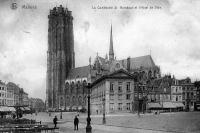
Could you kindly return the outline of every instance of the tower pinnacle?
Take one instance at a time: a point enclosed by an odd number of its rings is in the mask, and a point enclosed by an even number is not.
[[[114,53],[113,46],[113,42],[112,29],[112,23],[111,25],[110,38],[110,42],[109,55],[109,60],[114,60]]]

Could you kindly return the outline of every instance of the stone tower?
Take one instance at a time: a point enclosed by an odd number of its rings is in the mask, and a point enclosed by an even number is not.
[[[47,63],[46,94],[46,104],[48,109],[59,109],[60,102],[60,97],[64,92],[65,84],[65,80],[67,77],[69,70],[75,67],[75,60],[74,45],[73,24],[73,19],[71,11],[70,12],[67,8],[63,8],[60,4],[60,7],[54,7],[51,11],[50,9],[50,13],[48,16],[49,21],[48,24],[48,44],[47,59]]]

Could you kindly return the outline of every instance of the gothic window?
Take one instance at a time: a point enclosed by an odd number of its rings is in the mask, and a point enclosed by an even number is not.
[[[74,95],[72,98],[72,103],[75,104],[76,104],[76,99]]]
[[[85,79],[83,82],[83,93],[87,93],[87,83]]]
[[[87,100],[87,96],[86,95],[83,99],[83,104],[86,104]]]
[[[60,101],[60,106],[64,106],[63,96],[62,98],[61,96]]]
[[[149,71],[148,76],[150,79],[152,77],[152,73],[153,72]]]
[[[83,103],[82,102],[82,97],[80,95],[78,99],[79,104]]]
[[[71,93],[74,93],[75,91],[74,92],[75,86],[74,82],[72,82],[71,85]]]
[[[70,90],[68,89],[70,89],[68,81],[65,85],[65,94],[69,94],[70,92]]]
[[[67,97],[66,102],[67,105],[69,105],[70,101],[70,99],[71,98]]]
[[[156,72],[157,74],[156,70],[154,70],[153,75],[154,78],[156,78]]]
[[[141,77],[142,79],[146,79],[146,77],[144,76],[146,76],[144,71],[141,72]]]
[[[81,89],[80,86],[80,81],[78,81],[77,84],[77,91],[79,94]]]

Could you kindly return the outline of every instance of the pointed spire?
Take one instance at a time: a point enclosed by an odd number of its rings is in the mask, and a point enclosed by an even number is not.
[[[107,53],[105,56],[106,61],[108,58]]]
[[[114,60],[114,53],[113,46],[113,42],[112,29],[112,23],[111,25],[110,38],[110,42],[109,55],[109,60]]]

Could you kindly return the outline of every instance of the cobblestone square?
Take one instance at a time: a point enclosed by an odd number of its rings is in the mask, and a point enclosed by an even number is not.
[[[127,113],[123,113],[106,115],[106,123],[104,126],[102,123],[102,115],[93,115],[91,116],[92,122],[92,130],[94,133],[98,133],[102,132],[107,133],[113,133],[117,132],[132,133],[132,132],[137,133],[144,133],[142,132],[151,133],[163,133],[167,132],[194,133],[199,133],[200,131],[200,112],[175,112],[171,113],[163,113],[158,115],[152,114],[141,114],[139,118],[137,114]],[[74,112],[65,112],[61,115],[63,115],[63,119],[59,119],[58,121],[59,132],[76,132],[85,133],[86,121],[87,115],[85,114],[79,113],[79,119],[80,121],[79,127],[79,131],[74,131],[73,122],[74,116],[78,114],[78,113]],[[42,123],[47,124],[50,126],[54,126],[52,120],[55,115],[59,118],[60,118],[60,113],[51,113],[51,115],[49,118],[49,114],[45,113],[38,113],[37,116],[35,114],[31,115],[27,115],[23,117],[32,119],[36,119],[38,121],[42,121]]]

